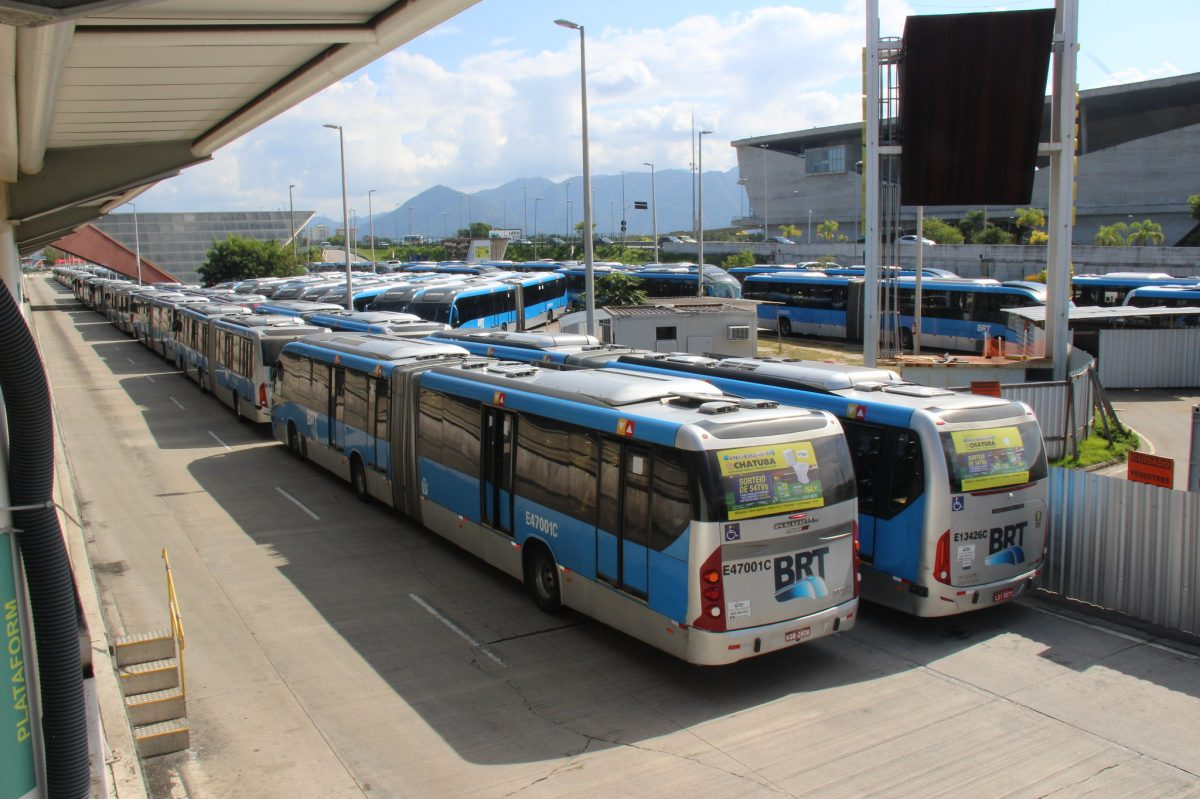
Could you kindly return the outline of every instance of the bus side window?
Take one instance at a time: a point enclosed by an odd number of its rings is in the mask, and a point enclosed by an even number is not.
[[[889,495],[889,511],[895,514],[912,504],[924,491],[923,455],[920,440],[914,432],[906,430],[897,431],[894,452],[893,473]]]
[[[874,515],[877,504],[877,496],[879,477],[883,470],[880,461],[882,453],[882,433],[874,427],[859,423],[843,422],[844,427],[855,471],[860,512]]]

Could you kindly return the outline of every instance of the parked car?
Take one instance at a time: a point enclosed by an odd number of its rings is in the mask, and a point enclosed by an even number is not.
[[[911,235],[905,235],[901,236],[896,240],[900,244],[908,244],[910,245],[918,243],[918,236],[909,234]],[[921,238],[920,241],[923,245],[936,245],[936,242],[927,238]]]
[[[789,245],[794,244],[794,241],[786,237],[782,236],[771,236],[766,239],[767,242],[775,243],[780,244],[787,244]]]
[[[603,236],[599,236],[594,239],[594,243],[601,245],[612,245],[615,243],[613,239]]]
[[[683,243],[683,239],[681,237],[673,235],[665,235],[660,237],[658,241],[659,245]]]

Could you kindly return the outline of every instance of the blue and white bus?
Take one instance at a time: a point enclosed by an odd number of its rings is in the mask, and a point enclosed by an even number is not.
[[[327,330],[294,317],[274,315],[249,314],[241,316],[222,316],[211,319],[209,370],[200,376],[200,385],[233,409],[238,418],[260,423],[269,423],[271,419],[273,368],[284,345],[292,341]]]
[[[1104,274],[1089,274],[1072,276],[1071,281],[1072,299],[1076,305],[1085,306],[1114,307],[1123,304],[1127,295],[1133,290],[1144,287],[1156,287],[1186,285],[1194,285],[1200,281],[1200,277],[1178,277],[1163,273],[1112,272]]]
[[[825,266],[837,266],[837,264],[821,262],[802,262],[800,263],[758,264],[743,266],[736,266],[728,268],[727,272],[741,283],[746,277],[753,274],[771,274],[782,273],[793,274],[801,272],[808,273],[821,272]]]
[[[522,330],[551,322],[567,310],[566,281],[559,273],[531,273],[492,281],[433,286],[417,293],[404,310],[432,322],[442,323],[454,327],[493,328]]]
[[[1132,289],[1124,298],[1122,305],[1134,307],[1164,307],[1169,308],[1200,307],[1200,281],[1189,285],[1157,286],[1145,286]]]
[[[890,370],[813,362],[747,358],[710,359],[698,356],[661,354],[602,345],[590,336],[541,336],[491,331],[449,331],[434,340],[460,345],[474,354],[567,366],[621,368],[702,379],[731,394],[765,398],[789,405],[825,410],[839,417],[846,432],[857,477],[864,598],[920,616],[945,616],[1008,601],[1029,589],[1043,568],[1048,530],[1047,464],[1040,426],[1030,408],[1022,403],[906,383]]]
[[[265,314],[296,317],[300,318],[307,314],[331,311],[344,310],[344,306],[333,303],[299,300],[276,300],[272,299],[255,307],[254,311],[259,314]]]
[[[357,332],[406,337],[423,337],[436,334],[450,328],[446,324],[426,321],[414,314],[383,311],[359,311],[332,310],[305,313],[302,318],[309,323],[337,331]]]
[[[290,344],[281,353],[272,431],[294,450],[350,480],[359,496],[378,498],[526,584],[537,605],[552,613],[567,605],[693,664],[723,664],[807,642],[853,626],[857,612],[854,476],[841,429],[833,415],[727,396],[703,381],[610,370],[561,371],[487,359],[469,359],[460,348],[355,334],[332,334]]]
[[[863,335],[864,279],[852,276],[827,276],[777,273],[747,276],[742,290],[745,298],[768,301],[758,307],[759,323],[784,335],[799,333],[861,342]],[[1002,337],[1013,341],[1017,335],[1008,328],[1004,309],[1046,305],[1046,294],[1026,286],[1010,285],[987,279],[922,278],[921,345],[941,349],[982,352],[987,340]],[[914,340],[916,279],[901,277],[881,282],[881,328],[896,331],[900,350],[912,350]]]
[[[639,279],[639,287],[651,298],[686,297],[697,295],[697,266],[693,264],[648,264],[631,270],[629,274]],[[703,271],[703,296],[734,299],[742,297],[742,287],[736,278],[722,268],[705,264]]]
[[[179,324],[174,343],[174,363],[179,370],[202,387],[208,387],[206,375],[211,373],[210,365],[215,341],[211,324],[214,319],[227,316],[242,316],[251,314],[250,309],[239,305],[215,303],[189,305],[180,308],[178,314]]]

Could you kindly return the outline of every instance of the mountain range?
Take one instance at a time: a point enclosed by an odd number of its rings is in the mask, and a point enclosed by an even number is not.
[[[429,238],[452,236],[471,222],[484,222],[495,228],[519,230],[522,237],[564,235],[583,219],[582,178],[574,177],[557,183],[544,178],[517,179],[492,189],[466,193],[441,185],[432,186],[389,210],[373,214],[375,237],[396,239],[413,233]],[[655,172],[653,192],[650,172],[628,172],[623,175],[593,175],[593,221],[597,235],[619,238],[623,207],[628,235],[650,235],[655,231],[652,210],[656,205],[658,234],[693,231],[694,183],[691,170],[669,169]],[[704,172],[703,200],[705,228],[729,227],[732,219],[749,213],[736,168],[725,172]],[[370,219],[364,215],[351,220],[361,240],[369,235]],[[342,228],[342,221],[319,216],[311,224],[325,224],[332,230]],[[634,209],[635,202],[646,202],[646,210]]]

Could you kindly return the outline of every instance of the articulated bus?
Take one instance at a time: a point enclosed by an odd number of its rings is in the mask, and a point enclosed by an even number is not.
[[[210,385],[206,376],[211,374],[210,359],[212,348],[209,341],[216,341],[212,334],[211,322],[219,317],[248,315],[252,312],[244,306],[230,304],[210,303],[180,307],[178,315],[179,327],[175,335],[174,352],[174,363],[179,370],[207,391]]]
[[[357,332],[416,338],[434,335],[450,328],[446,324],[426,321],[414,314],[384,311],[349,311],[340,309],[305,313],[302,317],[306,322],[336,331]]]
[[[697,267],[693,264],[648,264],[644,266],[630,269],[628,273],[639,280],[638,288],[646,292],[647,296],[653,298],[687,297],[697,295]],[[705,265],[703,271],[703,296],[722,298],[742,298],[742,287],[736,278],[724,269],[711,265]]]
[[[273,434],[294,451],[350,481],[360,498],[376,498],[523,582],[538,605],[551,613],[566,605],[689,662],[716,666],[792,646],[852,627],[857,609],[854,477],[841,428],[833,415],[727,396],[703,381],[614,370],[562,371],[468,356],[460,347],[339,332],[290,343],[281,352],[273,419]]]
[[[1022,403],[906,383],[893,371],[813,362],[747,358],[710,359],[697,356],[660,354],[602,345],[588,336],[540,337],[491,331],[451,331],[435,339],[463,347],[476,354],[530,362],[545,361],[567,367],[611,367],[700,378],[731,394],[766,398],[783,404],[824,410],[840,417],[849,442],[857,480],[864,598],[920,616],[944,616],[973,610],[1015,598],[1030,587],[1043,566],[1047,535],[1048,469],[1041,431],[1033,412]]]
[[[200,385],[233,409],[239,418],[260,423],[271,422],[272,370],[284,345],[292,341],[328,330],[289,316],[250,314],[248,315],[214,317],[210,323],[208,362],[211,368],[201,376]]]
[[[864,280],[860,277],[777,273],[746,276],[742,292],[747,299],[770,301],[758,308],[760,323],[785,335],[799,333],[861,342],[863,335]],[[1011,340],[1017,335],[1008,328],[1004,309],[1045,305],[1046,294],[1023,285],[1009,285],[988,279],[922,278],[922,346],[965,351],[982,351],[986,339],[1001,337]],[[911,350],[914,342],[915,278],[901,277],[879,284],[884,305],[881,327],[897,332],[901,350]]]

